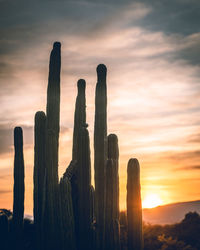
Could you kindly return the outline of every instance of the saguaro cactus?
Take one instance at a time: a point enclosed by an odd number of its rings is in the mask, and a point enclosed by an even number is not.
[[[106,78],[107,70],[105,65],[101,64],[97,66],[97,80],[95,102],[95,115],[94,138],[94,158],[95,180],[95,206],[97,229],[96,241],[97,243],[97,249],[103,250],[104,246],[104,236],[105,214],[105,172],[107,157],[107,95]]]
[[[0,245],[2,250],[6,250],[8,249],[9,241],[9,226],[8,219],[7,215],[1,212],[0,213]]]
[[[116,166],[113,159],[111,158],[107,160],[106,173],[106,203],[105,224],[105,249],[108,250],[116,250],[120,249],[120,245],[119,238],[120,240],[118,217],[119,213],[116,208],[120,205],[116,205],[116,193],[118,189],[117,182],[117,177],[118,173],[116,171]]]
[[[46,114],[47,112],[46,121],[46,153],[45,157],[46,159],[46,192],[45,215],[45,227],[47,231],[46,234],[46,242],[48,241],[47,249],[55,249],[59,248],[59,233],[57,229],[60,228],[60,222],[59,218],[60,204],[58,192],[58,153],[59,137],[59,133],[60,125],[59,127],[60,109],[60,74],[61,60],[60,49],[61,45],[59,42],[55,42],[50,56],[49,73],[48,85],[47,96],[47,103]]]
[[[79,186],[82,179],[81,171],[82,166],[80,162],[80,159],[78,149],[80,152],[79,146],[81,133],[79,132],[83,129],[82,128],[86,126],[86,105],[85,90],[86,84],[85,80],[81,79],[79,79],[77,83],[78,92],[77,94],[75,107],[74,120],[73,141],[72,158],[72,162],[77,165],[76,166],[76,171],[71,178],[72,192],[73,208],[74,212],[75,228],[77,243],[78,241],[81,246],[80,237],[80,232],[79,228],[80,222],[79,216],[80,212],[80,194],[79,190],[80,190]],[[77,164],[76,163],[79,157],[79,164]]]
[[[78,209],[79,207],[78,216],[78,223],[79,221],[78,230],[78,236],[79,236],[77,240],[78,249],[91,249],[91,238],[90,240],[91,232],[91,204],[90,199],[91,177],[91,172],[90,149],[89,134],[86,127],[82,127],[79,131],[78,140],[78,149],[77,168],[77,172],[78,194]]]
[[[93,186],[91,184],[90,189],[90,212],[91,210],[90,215],[90,219],[91,225],[94,223],[95,211],[94,211],[95,197],[94,198],[95,194],[95,191]]]
[[[59,141],[60,119],[60,78],[61,60],[61,56],[60,51],[61,45],[59,42],[55,42],[53,46],[53,49],[50,56],[49,73],[48,83],[47,96],[47,100],[46,115],[47,113],[46,122],[46,126],[47,130],[52,130],[55,136],[56,149],[53,161],[54,162],[53,173],[53,178],[54,176],[56,182],[58,182],[58,147]],[[48,154],[48,143],[47,145],[47,160],[51,158]]]
[[[105,248],[107,249],[111,249],[115,250],[120,249],[120,245],[119,240],[120,242],[119,227],[119,183],[118,164],[119,156],[118,139],[116,135],[111,133],[108,137],[108,159],[106,169],[106,201],[105,224]]]
[[[14,146],[15,150],[14,163],[14,187],[13,208],[13,227],[14,231],[18,234],[22,233],[23,229],[24,208],[24,193],[25,189],[24,184],[24,168],[23,147],[23,135],[22,128],[20,127],[15,127],[14,132]]]
[[[36,113],[35,118],[35,132],[34,163],[34,210],[33,208],[34,216],[34,222],[36,230],[37,244],[37,249],[41,249],[43,230],[42,225],[44,213],[43,215],[44,198],[45,199],[44,195],[45,175],[45,145],[46,123],[46,116],[44,112],[41,111]]]
[[[90,238],[91,244],[91,248],[92,250],[95,249],[96,245],[95,238],[96,240],[95,224],[95,191],[93,186],[91,184],[90,189],[90,221],[91,231]]]
[[[143,249],[142,225],[142,208],[141,204],[140,183],[140,168],[139,163],[137,159],[130,159],[128,163],[127,172],[127,211],[128,233],[128,250],[139,250]]]
[[[61,234],[62,244],[61,246],[63,250],[69,249],[71,250],[75,250],[76,248],[75,236],[74,231],[74,224],[73,207],[71,193],[71,184],[69,179],[66,175],[65,177],[61,178],[59,188],[60,192],[61,210],[61,219],[62,217],[61,224]]]
[[[108,159],[112,159],[113,167],[112,173],[113,175],[113,183],[109,185],[113,185],[113,194],[112,198],[110,197],[113,201],[113,209],[112,207],[113,213],[113,219],[115,220],[119,220],[119,172],[118,174],[119,166],[119,162],[118,164],[119,158],[119,154],[118,139],[116,135],[114,134],[110,134],[108,137]],[[109,181],[109,175],[108,177],[108,183]],[[106,177],[107,179],[107,176]]]
[[[85,88],[86,84],[84,79],[80,79],[77,83],[78,91],[75,108],[74,121],[73,140],[73,147],[72,156],[72,160],[75,161],[77,160],[78,142],[78,136],[80,128],[83,128],[81,127],[85,126],[86,120],[86,105],[85,92]]]

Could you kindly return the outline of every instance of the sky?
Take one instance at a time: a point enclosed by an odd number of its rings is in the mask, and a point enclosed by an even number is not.
[[[86,79],[87,111],[87,121],[89,127],[92,163],[93,161],[94,102],[96,79],[96,66],[100,63],[106,64],[108,71],[107,83],[108,97],[108,133],[116,133],[119,139],[120,159],[120,209],[126,209],[126,179],[127,163],[130,158],[138,158],[141,168],[141,188],[143,201],[151,197],[157,197],[164,204],[175,202],[196,200],[200,198],[200,92],[200,0],[194,0],[143,0],[139,1],[119,0],[98,1],[94,0],[48,0],[38,1],[20,0],[16,1],[8,0],[0,0],[0,135],[0,207],[12,209],[13,171],[14,154],[13,145],[13,130],[15,126],[22,126],[24,137],[25,180],[25,214],[31,214],[33,194],[34,114],[40,110],[45,111],[49,56],[54,41],[60,41],[62,45],[61,98],[61,126],[59,156],[59,173],[61,177],[71,159],[74,108],[77,91],[76,86],[77,80],[81,78]]]

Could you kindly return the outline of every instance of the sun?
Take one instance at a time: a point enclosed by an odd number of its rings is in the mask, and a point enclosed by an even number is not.
[[[152,208],[156,207],[160,205],[162,205],[163,202],[159,196],[160,195],[154,194],[149,194],[151,195],[147,195],[142,202],[142,207],[145,208]]]

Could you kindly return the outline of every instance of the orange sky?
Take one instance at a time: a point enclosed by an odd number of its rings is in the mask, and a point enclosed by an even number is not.
[[[88,20],[85,32],[76,32],[79,27],[75,20],[73,29],[66,29],[62,20],[53,20],[47,27],[45,22],[41,22],[41,26],[31,26],[32,34],[28,33],[28,25],[26,34],[31,36],[31,40],[23,43],[13,51],[3,54],[0,60],[0,64],[7,66],[1,67],[0,78],[1,87],[0,132],[0,207],[12,209],[13,167],[13,146],[12,131],[15,126],[22,126],[24,133],[24,152],[26,172],[26,188],[25,213],[32,214],[33,148],[33,125],[35,111],[45,110],[49,55],[53,41],[58,40],[62,43],[61,103],[61,124],[59,172],[61,176],[71,159],[71,150],[74,106],[76,95],[76,83],[79,78],[85,78],[87,85],[87,119],[91,141],[91,150],[93,154],[94,98],[96,79],[96,66],[100,63],[106,64],[108,69],[107,85],[108,89],[108,132],[117,134],[119,139],[120,153],[120,203],[121,209],[125,209],[126,192],[126,168],[129,158],[134,157],[138,158],[141,166],[142,199],[152,194],[158,195],[164,204],[181,201],[195,200],[200,198],[199,186],[200,154],[200,132],[199,64],[187,60],[181,53],[189,50],[193,51],[199,42],[200,33],[194,31],[190,33],[166,32],[163,25],[163,30],[149,29],[141,21],[153,12],[153,6],[148,6],[144,4],[130,4],[109,12],[106,17],[96,15],[98,20],[91,26]],[[19,40],[8,36],[8,44],[18,44]],[[15,28],[20,33],[24,26],[20,25]],[[104,6],[97,6],[100,13]],[[13,27],[9,27],[10,34]],[[62,23],[62,28],[58,25]]]

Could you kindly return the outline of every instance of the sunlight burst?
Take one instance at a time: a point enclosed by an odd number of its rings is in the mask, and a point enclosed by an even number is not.
[[[160,205],[162,205],[163,202],[160,197],[156,194],[149,194],[151,195],[147,195],[143,201],[142,203],[142,207],[145,208],[151,208],[156,207]]]

